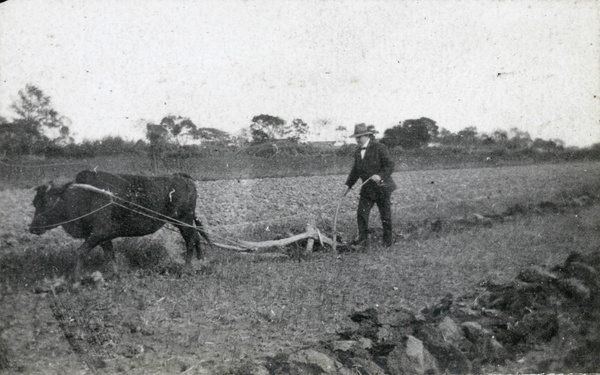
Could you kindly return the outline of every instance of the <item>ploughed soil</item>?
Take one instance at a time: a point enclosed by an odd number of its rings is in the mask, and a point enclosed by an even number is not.
[[[307,340],[301,327],[283,330],[279,324],[283,313],[262,310],[251,316],[221,313],[206,323],[194,318],[197,310],[210,315],[212,307],[219,304],[219,294],[203,295],[198,287],[192,288],[196,294],[191,295],[184,289],[197,282],[198,276],[220,276],[209,264],[187,274],[177,263],[152,269],[130,268],[115,276],[98,260],[98,268],[77,286],[59,276],[32,282],[19,281],[19,275],[0,279],[0,371],[25,374],[168,373],[203,374],[328,374],[479,373],[552,372],[600,372],[600,254],[596,248],[586,253],[574,253],[554,264],[525,265],[515,277],[508,280],[484,279],[464,295],[442,295],[436,303],[414,309],[402,305],[368,306],[340,312],[343,323],[336,330],[310,334],[315,340]],[[503,219],[474,216],[452,223],[425,222],[412,224],[414,230],[406,230],[404,242],[396,243],[391,252],[434,232],[442,232],[441,236],[452,236],[451,227],[478,235],[505,220],[519,220],[519,214],[556,215],[565,207],[516,207]],[[599,206],[590,198],[590,203],[575,212],[598,218]],[[0,264],[1,272],[11,272],[11,264]]]

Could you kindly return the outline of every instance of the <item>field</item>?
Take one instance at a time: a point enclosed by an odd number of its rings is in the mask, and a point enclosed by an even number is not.
[[[552,266],[563,262],[571,252],[590,253],[597,250],[600,238],[600,163],[570,163],[524,166],[395,172],[394,178],[399,186],[392,199],[396,242],[389,250],[379,246],[379,221],[376,208],[372,214],[373,239],[371,248],[334,254],[326,247],[317,246],[313,254],[303,255],[301,246],[268,250],[268,254],[242,253],[215,247],[208,249],[207,259],[195,264],[193,274],[181,272],[183,246],[179,236],[167,228],[145,238],[116,240],[120,272],[117,276],[105,269],[100,250],[87,264],[88,272],[101,271],[104,281],[90,281],[75,289],[65,279],[74,268],[74,251],[80,243],[56,229],[40,237],[29,234],[26,228],[33,214],[33,189],[12,188],[0,191],[0,205],[5,214],[0,234],[0,370],[3,364],[10,373],[108,373],[265,374],[286,372],[273,366],[273,358],[305,348],[318,347],[333,341],[351,323],[348,317],[354,310],[374,307],[381,309],[405,308],[417,311],[434,305],[448,293],[458,296],[471,293],[483,280],[510,281],[524,268],[533,265]],[[198,181],[198,212],[216,242],[276,239],[300,233],[311,216],[324,234],[331,236],[333,217],[346,176],[342,175]],[[354,212],[358,196],[357,187],[342,201],[337,228],[343,241],[355,235]],[[510,372],[518,370],[519,362],[509,362],[504,369]],[[274,252],[287,257],[273,257]]]

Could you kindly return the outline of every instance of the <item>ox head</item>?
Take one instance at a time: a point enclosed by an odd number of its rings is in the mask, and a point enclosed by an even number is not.
[[[61,197],[66,187],[56,188],[51,182],[36,188],[37,192],[33,201],[33,205],[35,209],[35,213],[29,229],[30,233],[39,235],[58,226],[61,221],[61,213],[62,209],[59,204],[61,200]]]

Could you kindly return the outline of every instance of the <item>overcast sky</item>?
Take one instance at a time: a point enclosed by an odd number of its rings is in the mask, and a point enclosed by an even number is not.
[[[326,119],[333,125],[320,136],[325,139],[335,126],[344,125],[350,130],[359,122],[373,123],[380,132],[406,119],[428,117],[452,132],[474,125],[481,133],[516,127],[530,133],[533,138],[562,139],[569,145],[586,146],[600,141],[600,10],[597,0],[561,1],[544,0],[376,1],[136,1],[63,1],[13,0],[0,4],[0,115],[13,117],[9,106],[28,82],[37,86],[52,98],[55,109],[72,120],[71,129],[76,140],[118,135],[130,140],[143,137],[140,119],[157,123],[168,113],[188,117],[199,127],[214,127],[234,133],[249,125],[254,115],[269,114],[290,121],[299,117],[314,128],[318,120]]]

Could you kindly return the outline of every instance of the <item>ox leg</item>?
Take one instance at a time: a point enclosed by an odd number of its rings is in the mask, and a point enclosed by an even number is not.
[[[201,245],[201,242],[199,236],[196,241],[195,246],[196,256],[198,260],[202,260],[204,257],[204,251]]]
[[[77,255],[78,253],[76,267],[74,273],[74,278],[77,283],[81,278],[83,266],[84,259],[88,258],[90,251],[96,246],[90,244],[89,240],[86,240],[77,250]]]
[[[199,230],[200,235],[205,239],[209,246],[212,246],[212,243],[207,233],[204,228],[203,224],[198,218],[194,217],[194,222]],[[200,250],[198,254],[198,256],[200,259],[203,255]]]
[[[204,228],[203,224],[198,218],[194,217],[194,223],[196,224],[196,228],[199,230],[199,234],[205,239],[208,244],[208,245],[212,247],[212,242],[211,242],[209,237]],[[201,246],[201,242],[199,237],[196,243],[196,254],[198,259],[203,259],[204,257],[204,252]]]
[[[179,226],[178,228],[181,234],[184,239],[186,245],[186,249],[185,260],[186,266],[190,266],[192,258],[195,251],[201,254],[197,258],[202,259],[203,257],[202,250],[200,246],[200,237],[198,233],[194,228]]]
[[[111,239],[107,241],[103,242],[99,245],[104,249],[105,254],[109,256],[109,261],[111,264],[111,268],[114,274],[118,274],[117,266],[116,257]]]
[[[103,244],[108,241],[104,238],[88,237],[80,247],[78,248],[77,253],[78,253],[77,262],[75,270],[74,275],[76,281],[80,280],[83,267],[84,260],[88,258],[90,253],[93,248],[100,244]],[[112,243],[110,247],[112,250]]]

